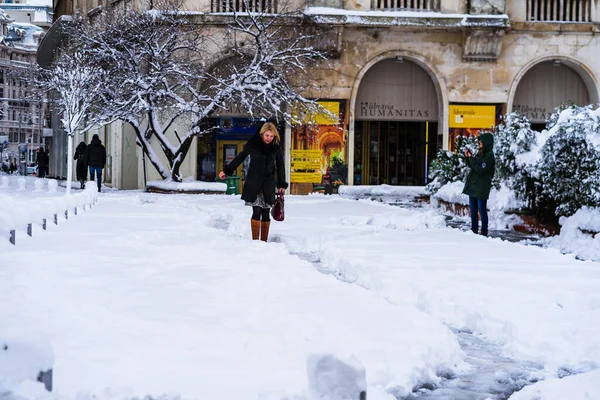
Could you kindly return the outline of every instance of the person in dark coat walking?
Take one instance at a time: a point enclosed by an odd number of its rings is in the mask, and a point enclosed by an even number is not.
[[[47,153],[45,151],[44,147],[40,147],[37,154],[36,160],[38,168],[38,177],[43,178],[47,175],[46,174],[49,162],[49,157]]]
[[[85,183],[87,179],[87,166],[85,163],[85,152],[87,145],[82,140],[77,147],[73,159],[77,161],[76,166],[76,177],[80,184],[80,188],[83,189],[85,188]]]
[[[101,142],[98,135],[94,134],[90,143],[86,148],[84,154],[84,163],[88,166],[90,174],[90,181],[94,181],[96,176],[96,180],[98,188],[98,192],[101,192],[102,171],[106,163],[106,150],[104,146]]]
[[[243,150],[218,174],[221,179],[233,174],[239,165],[249,156],[250,162],[243,189],[242,200],[246,201],[246,206],[252,206],[253,212],[251,221],[252,240],[258,240],[267,241],[270,225],[270,208],[274,205],[276,187],[281,195],[288,186],[285,180],[285,173],[283,155],[280,145],[280,137],[276,127],[273,123],[267,122],[261,128],[245,145]]]
[[[491,189],[493,176],[495,172],[495,157],[493,151],[494,140],[492,133],[484,133],[478,136],[479,144],[479,150],[477,155],[472,155],[468,149],[465,150],[466,161],[470,169],[463,192],[469,196],[471,223],[472,230],[476,235],[478,232],[478,213],[481,217],[481,235],[488,236],[488,226],[487,203]]]

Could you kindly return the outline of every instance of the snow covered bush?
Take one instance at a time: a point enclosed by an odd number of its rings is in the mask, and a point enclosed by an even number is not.
[[[535,188],[533,176],[536,167],[525,164],[517,164],[516,159],[519,155],[530,151],[532,146],[535,142],[536,132],[532,130],[529,120],[518,112],[515,112],[510,114],[506,115],[503,122],[497,128],[494,134],[494,151],[496,163],[496,169],[494,179],[494,186],[499,187],[502,183],[508,188],[514,191],[519,200],[530,200],[533,196],[533,191]]]
[[[515,161],[518,169],[525,170],[534,180],[535,189],[529,195],[532,208],[536,215],[546,218],[553,218],[572,215],[584,206],[595,207],[600,206],[600,109],[593,105],[582,107],[570,106],[557,111],[549,120],[548,129],[538,134],[529,151],[517,155]]]
[[[592,106],[581,107],[573,106],[562,111],[557,122],[548,132],[548,137],[541,150],[541,160],[538,167],[541,187],[540,194],[542,200],[547,200],[556,204],[556,216],[569,216],[585,206],[596,207],[600,206],[600,109],[594,110]]]
[[[436,158],[431,163],[429,173],[429,177],[432,181],[426,186],[426,191],[431,194],[435,193],[443,186],[452,182],[465,180],[468,172],[467,166],[464,160],[464,150],[469,149],[472,154],[476,154],[478,150],[478,141],[476,136],[458,136],[455,141],[455,145],[456,151],[439,150]]]

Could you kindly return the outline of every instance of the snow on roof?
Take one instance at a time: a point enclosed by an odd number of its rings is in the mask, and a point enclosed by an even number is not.
[[[395,11],[380,11],[376,10],[364,11],[357,11],[326,7],[307,7],[304,12],[305,15],[314,16],[315,21],[319,23],[338,23],[368,25],[445,25],[468,26],[479,26],[502,27],[508,26],[509,22],[509,18],[506,14],[494,15],[447,14],[439,12]]]

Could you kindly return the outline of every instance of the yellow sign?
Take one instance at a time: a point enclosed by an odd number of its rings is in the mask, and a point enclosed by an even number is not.
[[[449,105],[449,128],[493,128],[495,123],[496,106],[465,105]]]
[[[293,120],[299,122],[300,119],[304,124],[311,123],[319,125],[336,125],[340,124],[339,118],[340,106],[340,102],[336,101],[320,101],[316,103],[323,108],[323,111],[312,114],[308,114],[302,115],[302,111],[298,110],[299,106],[294,109],[292,113]]]
[[[291,183],[321,183],[322,179],[322,174],[319,172],[291,172]]]
[[[300,159],[311,158],[320,159],[322,154],[322,150],[292,150],[291,153],[291,158],[294,159]]]
[[[291,169],[294,170],[312,170],[319,169],[321,164],[320,161],[292,161],[291,164]]]

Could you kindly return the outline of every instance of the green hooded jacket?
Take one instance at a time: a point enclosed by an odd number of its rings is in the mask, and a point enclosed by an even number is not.
[[[463,193],[471,197],[479,199],[488,199],[492,184],[492,180],[495,170],[495,159],[493,150],[494,139],[492,133],[483,133],[478,138],[483,146],[479,153],[475,156],[466,159],[467,164],[470,168],[464,188]]]

